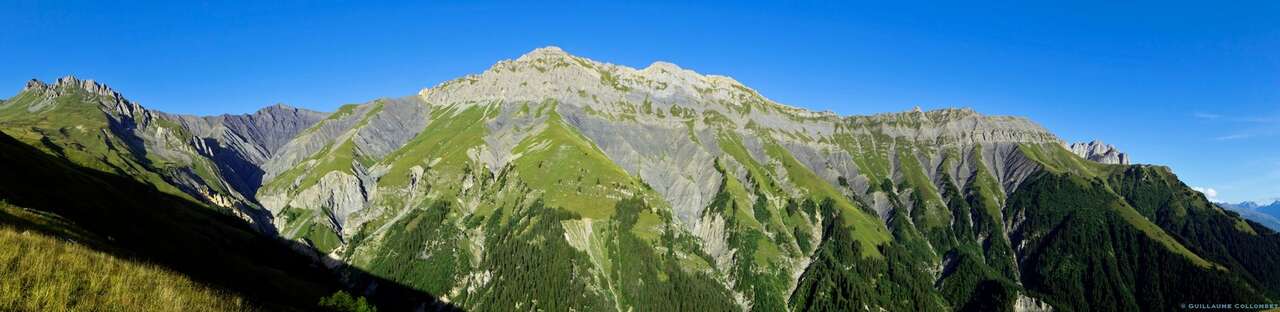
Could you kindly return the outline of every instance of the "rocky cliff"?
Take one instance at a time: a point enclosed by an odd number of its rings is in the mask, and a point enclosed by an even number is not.
[[[264,231],[274,231],[270,224],[271,216],[259,208],[254,197],[261,180],[261,164],[271,157],[278,148],[326,114],[277,105],[263,109],[253,114],[206,117],[175,115],[149,110],[102,83],[66,76],[51,84],[32,79],[19,94],[0,107],[0,124],[6,132],[87,166],[134,177],[170,192],[183,195],[204,203],[230,209],[243,218],[256,224]]]
[[[1041,249],[1066,243],[1044,227],[1062,219],[1041,212],[1068,208],[1064,206],[1027,207],[1033,196],[1062,196],[1063,188],[1045,188],[1050,183],[1084,183],[1079,192],[1096,193],[1100,201],[1087,209],[1120,208],[1095,212],[1105,220],[1132,220],[1133,205],[1114,195],[1104,180],[1115,169],[1085,161],[1127,163],[1127,156],[1101,143],[1070,149],[1051,133],[1025,118],[982,115],[966,108],[853,116],[808,111],[774,102],[729,77],[701,74],[661,61],[641,69],[593,61],[550,46],[497,64],[485,71],[424,89],[416,96],[395,101],[382,100],[344,108],[285,146],[267,166],[269,180],[258,194],[286,236],[306,241],[336,258],[395,277],[420,268],[452,268],[431,277],[403,279],[474,309],[498,308],[490,300],[541,301],[536,293],[512,294],[501,289],[522,288],[510,271],[525,263],[507,261],[508,256],[553,261],[549,253],[560,245],[580,263],[565,269],[576,278],[556,287],[587,289],[584,295],[607,306],[643,308],[643,297],[664,293],[636,290],[655,276],[677,276],[705,289],[696,293],[712,307],[760,309],[811,308],[828,304],[824,281],[839,275],[845,283],[886,283],[916,296],[913,306],[853,289],[862,304],[893,309],[927,309],[987,304],[1023,308],[1078,304],[1047,291],[1040,279],[1062,279],[1035,272],[1066,263],[1046,263]],[[1209,263],[1160,230],[1136,221],[1105,223],[1188,263]],[[524,235],[548,245],[538,252],[511,255],[502,237]],[[908,263],[928,274],[882,277],[889,263]],[[649,258],[655,267],[626,272],[627,261],[619,258]],[[851,275],[824,269],[857,264],[870,271]],[[856,251],[852,257],[821,257],[831,248]],[[1028,285],[1022,274],[1037,276]]]
[[[219,172],[231,185],[237,193],[247,195],[251,201],[262,182],[264,165],[277,151],[301,132],[325,117],[325,113],[296,108],[281,104],[277,104],[259,110],[251,114],[241,115],[198,116],[161,114],[164,118],[174,121],[186,128],[195,137],[193,142],[204,156],[211,158],[218,166]]]
[[[1068,146],[1069,150],[1083,158],[1093,161],[1106,164],[1122,164],[1126,165],[1130,163],[1128,155],[1120,151],[1112,145],[1104,143],[1100,141],[1095,140],[1087,143],[1073,143]]]

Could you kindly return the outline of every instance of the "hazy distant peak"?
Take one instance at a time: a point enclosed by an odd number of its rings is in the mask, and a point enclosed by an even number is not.
[[[297,107],[292,106],[284,103],[277,103],[275,104],[261,108],[254,112],[253,115],[258,115],[278,113],[285,112],[297,113],[316,114],[325,114],[325,113],[305,108]]]

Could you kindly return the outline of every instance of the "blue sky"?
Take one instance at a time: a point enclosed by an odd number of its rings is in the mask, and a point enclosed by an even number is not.
[[[701,72],[732,76],[781,103],[844,114],[856,114],[963,106],[988,114],[1028,116],[1069,141],[1100,139],[1128,151],[1136,162],[1169,165],[1189,185],[1214,189],[1219,201],[1260,200],[1280,197],[1280,18],[1280,1],[1232,1],[1192,3],[1114,1],[1061,4],[994,3],[990,4],[902,2],[898,4],[825,2],[770,4],[737,2],[696,4],[567,2],[556,4],[438,2],[430,4],[296,1],[106,4],[99,1],[0,1],[0,98],[15,94],[29,78],[49,80],[68,74],[102,81],[147,106],[168,112],[201,114],[244,113],[278,102],[321,110],[382,97],[408,95],[448,79],[483,70],[498,60],[512,58],[540,46],[557,45],[576,55],[639,68],[659,59]]]

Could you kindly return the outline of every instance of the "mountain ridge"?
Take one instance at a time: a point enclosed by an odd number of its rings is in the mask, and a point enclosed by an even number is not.
[[[1273,230],[1280,231],[1280,199],[1269,204],[1264,204],[1252,201],[1247,201],[1236,203],[1230,203],[1220,202],[1216,204],[1241,214],[1244,217],[1250,220],[1265,225]]]
[[[131,100],[105,84],[65,75],[51,84],[32,79],[20,94],[6,102],[5,113],[0,113],[0,120],[11,125],[28,125],[10,132],[21,138],[41,139],[46,147],[68,145],[75,148],[60,148],[59,152],[69,152],[83,164],[108,171],[115,171],[136,176],[151,176],[150,182],[197,200],[238,211],[239,215],[267,230],[270,217],[262,213],[252,194],[259,179],[255,162],[263,162],[280,143],[271,141],[280,141],[323,117],[322,113],[279,106],[266,107],[252,114],[199,117],[188,115],[176,115],[151,110]],[[277,120],[270,118],[281,112],[291,112],[293,119]],[[61,119],[50,119],[44,115],[59,115]],[[267,125],[286,125],[273,128]]]
[[[970,109],[915,110],[866,116],[842,116],[779,104],[726,76],[704,75],[661,61],[640,69],[593,61],[550,46],[498,63],[483,72],[447,81],[408,96],[347,105],[327,114],[273,105],[250,115],[194,117],[115,108],[128,101],[106,86],[69,79],[67,86],[85,87],[82,93],[46,93],[41,82],[0,104],[0,129],[53,153],[233,210],[265,232],[308,245],[326,264],[356,268],[434,295],[466,309],[676,309],[688,305],[717,310],[845,309],[858,305],[892,310],[1137,309],[1163,310],[1185,300],[1258,300],[1280,294],[1267,252],[1279,240],[1274,233],[1221,210],[1180,182],[1167,167],[1103,163],[1078,153],[1051,132],[1023,117],[982,115]],[[1232,288],[1201,292],[1189,279],[1217,281]],[[99,122],[82,104],[95,104],[108,121]],[[1083,285],[1095,285],[1103,297],[1087,296]],[[1241,241],[1258,248],[1228,246],[1226,241]]]

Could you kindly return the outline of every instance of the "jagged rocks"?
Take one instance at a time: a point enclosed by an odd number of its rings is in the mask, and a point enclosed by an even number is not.
[[[272,156],[273,152],[325,114],[278,105],[263,109],[251,115],[229,115],[201,117],[168,114],[152,111],[126,98],[105,84],[66,76],[49,85],[34,79],[28,83],[21,94],[30,116],[6,116],[5,120],[16,121],[49,113],[58,119],[32,128],[43,136],[56,131],[64,136],[75,152],[95,160],[83,164],[128,171],[127,174],[142,176],[157,175],[160,180],[195,200],[219,207],[231,208],[240,216],[270,234],[270,214],[257,207],[254,194],[261,180],[260,164]],[[85,138],[91,128],[98,128],[98,140]],[[77,129],[81,134],[70,134],[56,127]],[[88,145],[106,145],[101,149],[84,147]]]
[[[1038,299],[1030,297],[1020,293],[1018,296],[1014,305],[1014,311],[1021,312],[1050,312],[1055,310],[1046,303]]]
[[[1125,165],[1130,164],[1129,156],[1111,145],[1097,140],[1086,143],[1073,143],[1068,146],[1069,150],[1083,158],[1093,161],[1106,164],[1123,164]]]
[[[376,186],[366,189],[366,185],[361,183],[360,179],[353,175],[337,171],[327,173],[313,186],[300,192],[289,202],[289,206],[314,211],[327,213],[326,219],[330,222],[330,226],[336,230],[347,231],[345,225],[351,215],[364,209],[367,198],[375,192]]]

